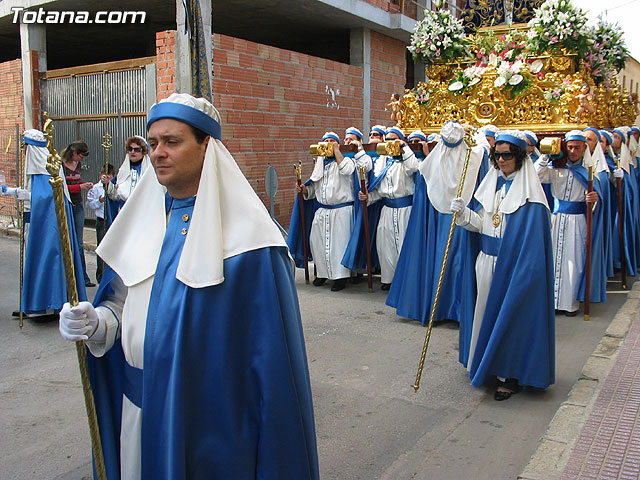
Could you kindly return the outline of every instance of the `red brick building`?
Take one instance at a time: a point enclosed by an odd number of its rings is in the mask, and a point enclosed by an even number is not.
[[[414,81],[413,66],[406,49],[418,9],[415,3],[383,0],[361,0],[350,2],[307,1],[291,2],[290,9],[280,1],[274,9],[260,10],[252,17],[245,8],[241,17],[228,17],[228,11],[218,14],[217,3],[213,4],[212,29],[214,105],[221,111],[223,140],[254,188],[268,205],[264,183],[267,165],[274,165],[279,177],[279,188],[275,200],[275,218],[287,228],[294,194],[294,162],[303,161],[305,174],[311,173],[311,158],[308,153],[309,144],[317,141],[326,130],[335,130],[341,137],[348,126],[355,126],[365,131],[373,124],[391,122],[384,107],[392,93],[401,92]],[[88,48],[65,26],[46,26],[46,40],[42,40],[38,25],[13,26],[23,49],[19,57],[0,63],[0,164],[9,184],[16,182],[16,128],[40,127],[41,108],[55,110],[54,103],[45,93],[46,83],[58,79],[99,76],[101,71],[118,72],[143,68],[139,64],[149,63],[147,72],[155,73],[155,86],[147,86],[146,103],[165,97],[180,87],[176,72],[176,35],[182,31],[180,13],[155,23],[169,27],[158,31],[148,24],[135,42],[122,42],[122,37],[131,38],[131,32],[120,26],[109,27],[110,33],[96,26],[86,28],[84,38],[92,38]],[[94,175],[104,157],[99,147],[101,140],[90,124],[104,118],[108,124],[117,115],[119,119],[143,115],[149,105],[126,112],[108,111],[106,104],[102,111],[52,115],[59,122],[76,120],[75,135],[94,136],[90,161],[96,164],[86,175]],[[74,54],[65,56],[52,49],[64,34],[70,35],[68,43],[75,46]],[[147,2],[150,17],[160,3],[175,13],[174,1]],[[111,158],[117,169],[123,156],[115,142]],[[118,1],[107,1],[103,8],[116,10],[121,6]],[[56,2],[42,2],[45,10],[56,10]],[[93,94],[87,86],[88,104],[100,93]],[[305,17],[287,17],[292,8]],[[0,36],[6,27],[0,9]],[[11,48],[0,43],[6,55],[11,55]],[[73,127],[59,143],[74,135]],[[224,5],[242,4],[241,0],[231,0]],[[228,25],[233,22],[242,24],[235,30]],[[145,1],[134,7],[144,10]],[[112,56],[104,56],[108,45]],[[123,134],[145,134],[143,130]],[[5,151],[11,136],[13,145]],[[90,64],[110,61],[97,67]],[[67,102],[75,102],[72,94]]]

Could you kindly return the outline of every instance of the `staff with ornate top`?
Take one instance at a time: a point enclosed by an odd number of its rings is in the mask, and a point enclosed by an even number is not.
[[[44,116],[45,120],[44,133],[47,140],[47,147],[50,153],[48,157],[47,170],[51,177],[49,181],[53,189],[56,214],[65,273],[68,296],[72,313],[74,308],[79,303],[75,280],[75,273],[65,207],[63,186],[64,180],[59,174],[62,161],[53,144],[53,133],[54,127],[52,121],[45,111]],[[100,480],[106,479],[106,474],[93,395],[90,382],[85,344],[84,340],[76,341],[76,347],[86,408],[89,421],[90,432],[97,475]]]
[[[109,153],[112,146],[112,137],[107,131],[103,137],[104,141],[101,145],[105,150],[105,158],[104,171],[105,175],[107,175],[109,171]],[[109,195],[107,194],[108,190],[108,183],[104,185],[104,201],[105,223],[105,229],[108,228],[107,215],[109,211]]]

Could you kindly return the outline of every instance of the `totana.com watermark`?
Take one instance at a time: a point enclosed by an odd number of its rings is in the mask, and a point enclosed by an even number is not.
[[[145,23],[146,17],[146,12],[142,11],[99,11],[92,13],[85,11],[65,11],[45,10],[41,7],[36,10],[26,10],[22,7],[12,7],[13,14],[13,23],[36,24],[128,24]]]

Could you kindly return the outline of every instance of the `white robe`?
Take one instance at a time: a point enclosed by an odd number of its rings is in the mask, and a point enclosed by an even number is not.
[[[150,159],[148,155],[144,155],[141,165],[141,170],[139,175],[136,169],[131,167],[129,154],[127,154],[118,172],[116,184],[110,183],[108,191],[109,198],[113,200],[126,202],[139,181],[140,178],[151,165]]]
[[[578,310],[579,304],[577,297],[580,284],[585,267],[587,226],[585,215],[558,213],[552,215],[552,238],[554,258],[554,281],[555,309],[573,312]],[[553,196],[561,200],[576,202],[586,202],[585,196],[586,188],[568,168],[553,169],[536,163],[535,167],[542,183],[550,183]],[[593,181],[597,181],[595,176]]]
[[[311,182],[307,187],[305,198],[310,199],[314,198],[323,205],[335,205],[352,202],[352,205],[332,209],[320,208],[316,211],[312,222],[310,234],[310,248],[318,278],[327,278],[332,280],[350,277],[350,270],[341,264],[353,227],[354,178],[355,164],[352,158],[344,157],[339,166],[336,160],[325,166],[324,161],[325,157],[318,157],[314,171],[311,177]]]
[[[387,284],[392,282],[397,263],[404,239],[412,207],[392,208],[384,206],[381,212],[376,235],[377,251],[381,268],[381,282]],[[402,153],[403,161],[394,163],[389,169],[375,190],[370,193],[369,203],[385,198],[401,198],[406,196],[413,195],[415,186],[413,174],[418,170],[419,162],[409,147],[405,146]],[[379,176],[386,164],[387,156],[380,156],[374,166],[374,175]]]

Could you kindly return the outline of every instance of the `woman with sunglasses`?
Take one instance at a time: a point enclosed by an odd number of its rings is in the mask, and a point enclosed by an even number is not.
[[[150,159],[148,153],[148,146],[146,140],[142,137],[137,135],[127,138],[125,145],[126,155],[117,175],[110,183],[105,175],[100,179],[104,184],[108,184],[108,193],[109,199],[118,202],[118,211],[125,203],[133,191],[138,182],[140,177],[151,165]],[[113,218],[107,220],[107,227],[113,220]]]
[[[464,206],[464,199],[456,198],[451,202],[451,210],[458,213],[456,223],[468,230],[479,234],[481,247],[476,262],[477,296],[471,338],[468,367],[472,386],[480,387],[497,376],[497,386],[494,395],[496,401],[506,400],[524,385],[544,389],[555,381],[555,325],[551,231],[550,214],[544,193],[532,162],[527,153],[527,142],[524,134],[518,130],[500,131],[490,152],[491,169],[486,175],[474,195],[480,206],[475,212]]]

